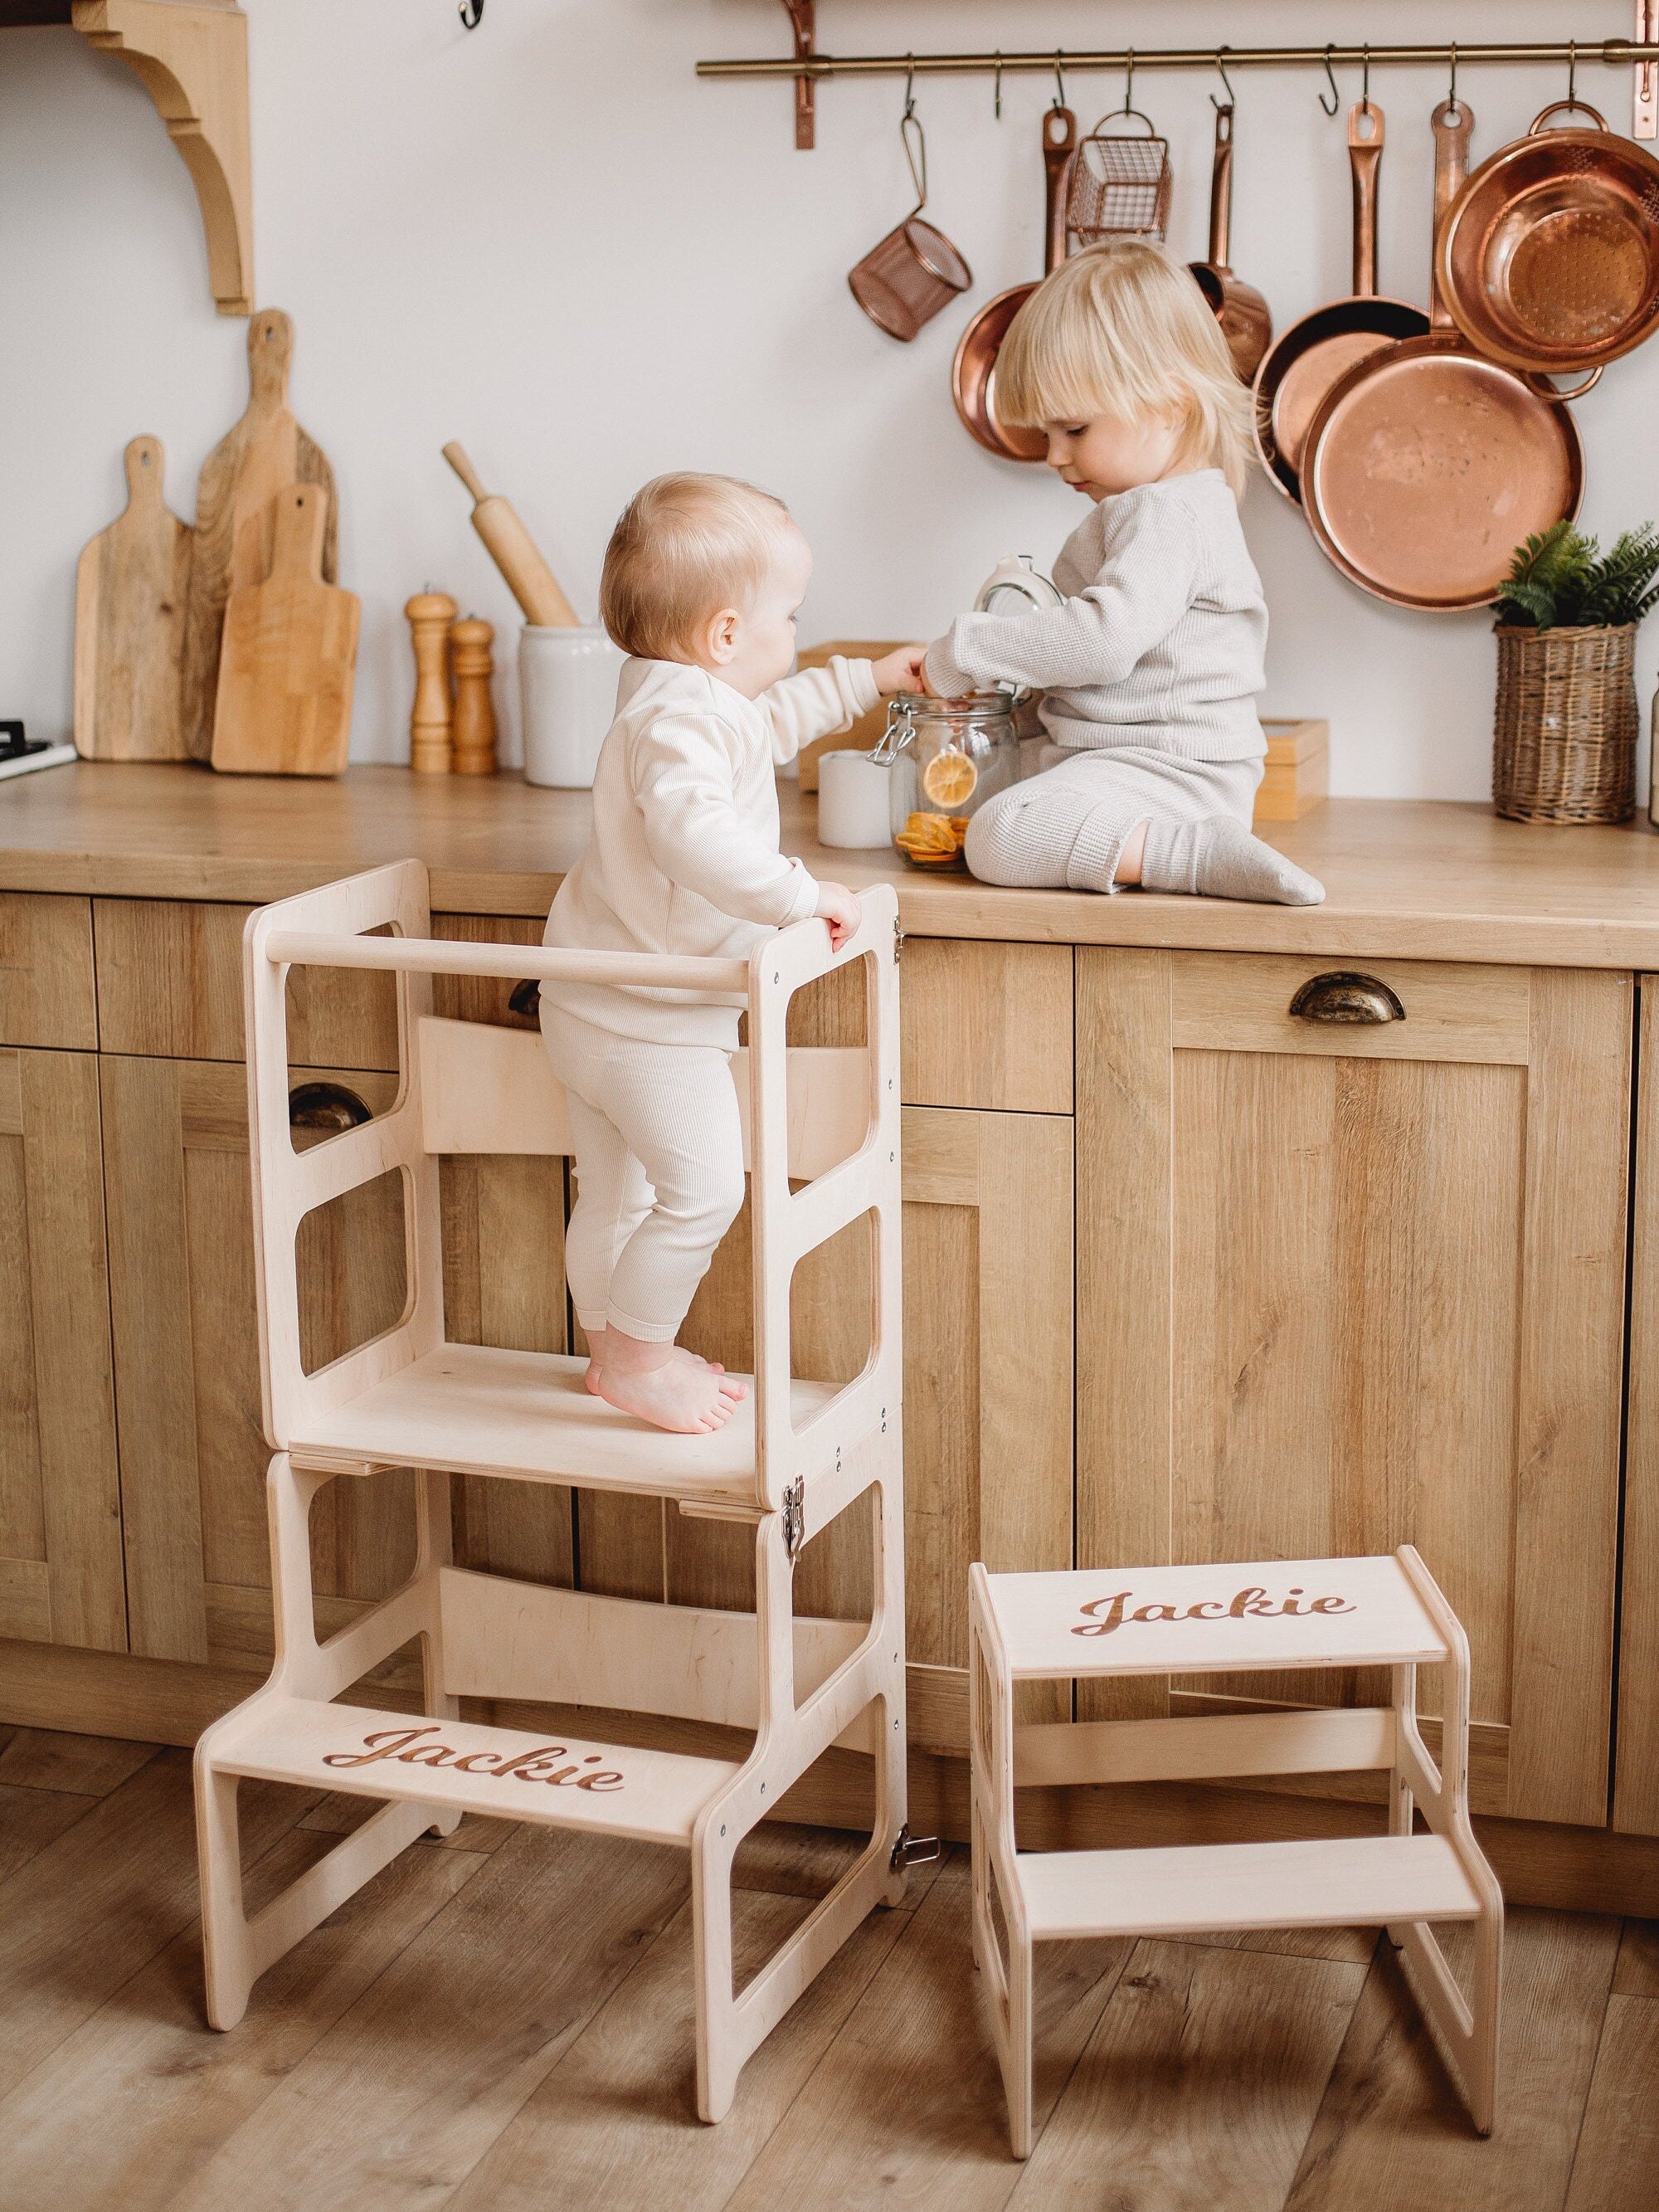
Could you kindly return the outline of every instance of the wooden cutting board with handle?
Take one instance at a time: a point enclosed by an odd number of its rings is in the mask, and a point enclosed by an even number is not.
[[[215,769],[242,773],[332,775],[343,772],[348,756],[360,604],[356,594],[324,583],[321,572],[330,501],[326,492],[317,484],[293,484],[276,495],[273,504],[273,539],[269,576],[232,592],[225,611],[210,760]]]
[[[163,496],[164,450],[159,439],[143,434],[128,443],[124,458],[130,499],[123,514],[85,545],[77,565],[74,672],[74,732],[76,750],[85,758],[123,761],[188,759],[180,720],[180,659],[192,544],[191,528],[167,507]]]
[[[290,318],[280,310],[268,309],[252,317],[247,337],[251,397],[242,417],[210,453],[199,476],[182,662],[180,720],[190,756],[206,760],[211,754],[221,636],[230,592],[262,581],[270,568],[273,501],[281,490],[295,483],[316,484],[326,494],[327,519],[322,555],[322,579],[331,585],[337,575],[336,488],[331,467],[319,447],[299,426],[286,401],[295,336]]]

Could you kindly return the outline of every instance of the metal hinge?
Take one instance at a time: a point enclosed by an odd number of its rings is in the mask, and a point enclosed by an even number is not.
[[[890,1861],[890,1870],[896,1872],[912,1866],[937,1861],[940,1856],[940,1844],[938,1837],[913,1837],[907,1825],[902,1826],[894,1844]]]
[[[793,1565],[804,1541],[804,1480],[798,1475],[786,1488],[782,1500],[783,1533],[787,1553]]]
[[[894,960],[896,965],[901,961],[905,936],[901,926],[896,918],[894,927]]]

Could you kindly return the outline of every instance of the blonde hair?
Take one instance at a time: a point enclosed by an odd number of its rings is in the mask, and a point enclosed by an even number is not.
[[[686,657],[700,626],[726,605],[742,602],[757,589],[774,565],[781,527],[791,520],[786,505],[775,496],[738,480],[720,475],[678,472],[653,478],[634,496],[616,525],[605,556],[600,590],[600,618],[611,640],[627,653],[649,659],[676,659]]]
[[[1036,427],[1106,416],[1121,422],[1175,418],[1183,427],[1175,460],[1180,466],[1219,468],[1237,497],[1244,488],[1250,440],[1251,397],[1237,376],[1219,324],[1188,270],[1146,240],[1125,237],[1090,246],[1066,261],[1042,282],[1015,317],[998,356],[995,375],[996,410],[1010,424]]]

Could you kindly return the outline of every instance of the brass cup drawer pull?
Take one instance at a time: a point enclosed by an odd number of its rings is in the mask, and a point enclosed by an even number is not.
[[[1395,993],[1380,980],[1357,971],[1332,971],[1310,977],[1297,989],[1288,1008],[1291,1018],[1316,1023],[1375,1025],[1406,1018],[1404,1006]]]
[[[373,1111],[361,1097],[343,1084],[331,1081],[309,1081],[295,1086],[289,1095],[290,1128],[313,1134],[334,1135],[372,1121]]]

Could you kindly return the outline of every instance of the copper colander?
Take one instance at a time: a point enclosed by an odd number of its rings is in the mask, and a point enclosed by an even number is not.
[[[1659,325],[1659,160],[1632,142],[1607,131],[1600,114],[1576,101],[1545,109],[1525,137],[1501,149],[1472,175],[1449,212],[1437,246],[1437,273],[1451,316],[1472,345],[1510,368],[1563,374],[1598,367],[1634,349]],[[1595,128],[1544,128],[1549,118],[1570,106],[1591,117]]]
[[[1142,112],[1126,106],[1106,117],[1079,143],[1072,169],[1066,210],[1066,228],[1071,237],[1084,246],[1117,235],[1138,235],[1162,242],[1167,231],[1172,190],[1168,143]],[[1147,136],[1120,136],[1108,127],[1127,118],[1145,124]]]

